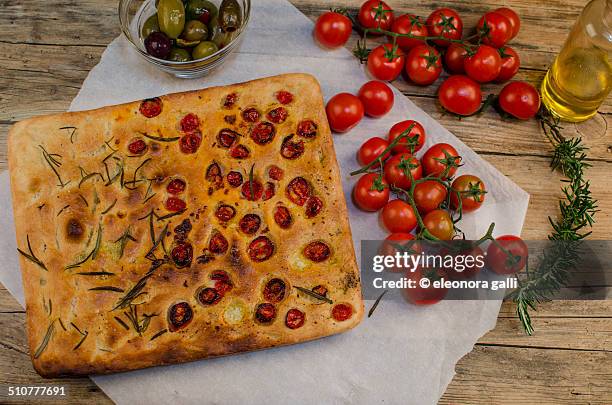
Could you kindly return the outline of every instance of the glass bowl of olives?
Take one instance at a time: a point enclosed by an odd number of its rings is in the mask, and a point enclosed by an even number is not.
[[[122,32],[142,57],[162,70],[181,78],[195,78],[204,76],[222,64],[226,58],[240,42],[249,20],[251,0],[119,0],[119,16]]]

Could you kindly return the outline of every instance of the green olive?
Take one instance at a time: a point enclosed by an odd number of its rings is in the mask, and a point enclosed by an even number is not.
[[[158,20],[161,31],[166,34],[169,38],[174,39],[178,38],[183,31],[185,24],[185,9],[182,0],[160,0],[158,6]]]
[[[179,37],[179,38],[176,39],[176,45],[181,48],[192,48],[198,45],[201,41],[195,40],[197,41],[188,41]]]
[[[240,6],[236,0],[223,0],[220,6],[219,11],[219,21],[220,25],[224,32],[230,33],[236,31],[240,28],[242,19]]]
[[[154,14],[147,19],[143,25],[141,30],[141,34],[143,38],[147,38],[152,32],[159,32],[160,30],[157,14]]]
[[[186,23],[183,33],[182,33],[181,37],[188,41],[197,41],[206,40],[208,36],[208,30],[207,25],[197,20],[192,20]]]
[[[228,45],[238,34],[238,31],[230,32],[224,32],[219,23],[218,17],[216,17],[211,20],[209,27],[209,39],[216,44],[219,49],[221,49]]]
[[[210,41],[203,41],[198,46],[193,49],[192,54],[193,59],[199,59],[204,58],[213,54],[219,50],[216,44]]]
[[[211,19],[218,14],[218,10],[216,6],[211,2],[207,0],[188,0],[186,4],[186,8],[187,16],[190,19],[199,20],[205,23],[209,21],[202,20],[202,18],[207,19],[205,18]]]
[[[187,50],[179,48],[173,48],[170,53],[169,60],[173,61],[182,62],[190,61],[191,60],[191,56],[189,52]]]

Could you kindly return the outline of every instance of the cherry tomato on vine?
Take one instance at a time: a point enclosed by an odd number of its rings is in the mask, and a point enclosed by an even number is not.
[[[339,13],[330,11],[323,14],[317,19],[314,29],[314,38],[323,46],[329,48],[336,48],[344,45],[348,40],[351,34],[352,28],[352,21],[346,16]]]
[[[511,79],[518,72],[520,65],[520,59],[518,54],[515,50],[511,48],[506,46],[498,49],[501,57],[501,67],[500,72],[495,80],[495,82],[499,83],[507,81]]]
[[[493,11],[505,16],[509,21],[512,28],[512,33],[510,39],[516,37],[520,30],[520,19],[517,13],[513,10],[509,8],[505,7],[501,7]]]
[[[434,176],[439,177],[443,180],[453,176],[456,172],[461,162],[461,158],[455,148],[449,144],[445,143],[438,143],[429,148],[422,157],[421,161],[424,173],[428,176]]]
[[[459,272],[456,266],[454,269],[447,269],[447,274],[450,279],[457,280],[465,280],[473,277],[483,268],[485,258],[483,250],[478,246],[472,246],[453,254],[456,256],[463,256],[464,268]]]
[[[359,11],[358,16],[359,23],[365,28],[375,29],[376,28],[380,28],[383,30],[389,30],[393,22],[394,17],[392,9],[384,1],[376,0],[369,0],[362,4]]]
[[[407,189],[411,187],[412,182],[410,177],[407,173],[409,172],[412,176],[413,181],[421,178],[423,173],[421,165],[418,159],[410,154],[406,153],[402,153],[393,156],[385,163],[384,168],[385,178],[389,184],[390,184],[403,189]]]
[[[481,37],[484,44],[487,44],[498,48],[506,44],[511,38],[513,32],[510,20],[503,14],[495,12],[487,12],[480,19],[477,24],[477,31]]]
[[[353,128],[360,122],[364,115],[364,107],[359,98],[349,93],[339,93],[331,98],[326,105],[326,112],[329,123],[332,130],[339,133],[346,132]]]
[[[498,274],[515,274],[524,268],[528,259],[528,247],[522,239],[516,236],[510,235],[506,235],[496,238],[496,242],[492,242],[487,249],[486,264],[488,269]]]
[[[497,49],[487,45],[480,45],[473,54],[468,53],[468,55],[465,59],[464,66],[466,74],[475,81],[482,83],[489,82],[497,78],[501,70],[501,57]]]
[[[431,13],[427,19],[426,23],[430,36],[441,36],[445,38],[456,40],[461,39],[463,31],[463,22],[459,15],[455,10],[448,8],[440,8]],[[448,47],[451,42],[444,40],[437,39],[432,41],[437,45],[443,47]]]
[[[451,240],[454,235],[455,228],[451,216],[446,210],[440,209],[432,210],[424,216],[422,220],[425,227],[432,235],[441,240]]]
[[[426,180],[417,184],[414,189],[413,197],[418,210],[422,214],[426,214],[434,210],[439,208],[442,203],[447,199],[447,188],[439,182],[435,180]]]
[[[462,212],[470,212],[480,208],[484,201],[486,192],[484,184],[481,179],[476,176],[470,175],[461,175],[454,180],[452,184],[452,190],[450,196],[451,207],[454,209],[458,209],[459,205],[459,199],[456,192],[460,193]]]
[[[410,280],[414,280],[414,287],[402,289],[402,292],[407,301],[417,306],[432,305],[441,301],[446,295],[448,291],[446,287],[434,285],[434,282],[442,279],[445,274],[444,270],[419,267],[413,271],[408,271],[405,277]],[[429,285],[425,284],[420,280],[426,277],[429,281]]]
[[[391,44],[384,44],[373,49],[370,53],[367,60],[367,69],[374,78],[385,81],[393,81],[398,77],[404,67],[405,55],[403,51],[396,46],[395,47]]]
[[[353,197],[356,204],[359,208],[365,211],[375,212],[382,208],[388,201],[390,193],[389,189],[389,185],[385,179],[376,173],[366,173],[359,178],[353,189]]]
[[[456,43],[452,43],[447,49],[444,56],[444,60],[447,70],[451,73],[456,74],[460,74],[465,72],[464,63],[467,52],[464,45]]]
[[[519,119],[526,120],[535,116],[539,110],[540,106],[540,96],[538,92],[533,86],[528,83],[519,81],[515,81],[508,84],[503,88],[499,95],[499,104],[503,111]]]
[[[369,81],[360,88],[358,95],[364,106],[365,114],[371,117],[378,118],[383,116],[389,112],[392,108],[394,103],[394,96],[393,92],[389,86],[383,82],[379,81]]]
[[[447,78],[441,85],[438,92],[438,99],[443,108],[457,115],[468,116],[477,112],[480,108],[482,96],[480,85],[468,77],[463,75],[454,75]]]
[[[388,134],[388,140],[390,144],[413,124],[414,125],[408,134],[408,138],[401,139],[396,146],[392,150],[393,154],[402,153],[408,153],[413,154],[420,150],[424,145],[426,138],[425,130],[421,124],[413,120],[407,120],[396,123],[391,129]]]
[[[390,232],[395,233],[400,232],[405,233],[409,233],[416,228],[417,224],[416,216],[412,207],[409,203],[399,199],[395,199],[388,202],[383,208],[381,212],[382,221],[385,226]]]
[[[364,142],[359,149],[357,158],[359,163],[363,166],[368,165],[379,157],[384,151],[388,147],[389,143],[385,139],[378,137],[373,137]],[[389,157],[390,153],[388,153],[381,159],[384,161]],[[375,168],[379,167],[378,162],[371,167]]]
[[[412,254],[419,254],[422,252],[422,248],[418,242],[412,242],[415,240],[415,236],[409,233],[399,232],[401,233],[393,233],[386,237],[379,249],[379,255],[386,256],[393,256],[398,252]],[[402,272],[406,269],[402,267],[397,267],[387,267],[387,270],[391,272]]]
[[[404,14],[394,20],[391,31],[400,34],[411,34],[415,36],[428,37],[428,31],[426,26],[421,19],[421,18],[412,14]],[[416,46],[425,44],[425,41],[420,39],[403,37],[397,37],[396,42],[401,49],[407,52],[412,48]],[[392,38],[389,39],[391,42]]]
[[[418,45],[411,49],[406,58],[405,71],[409,78],[417,85],[429,85],[436,81],[442,71],[442,66],[440,54],[436,49],[428,45]]]

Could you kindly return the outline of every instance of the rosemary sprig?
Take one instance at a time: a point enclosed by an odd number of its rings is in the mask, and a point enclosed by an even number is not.
[[[134,329],[140,337],[146,331],[150,323],[151,318],[158,316],[160,314],[149,314],[143,313],[141,318],[139,318],[137,307],[137,305],[130,304],[128,310],[123,312],[132,325]]]
[[[119,259],[121,259],[124,253],[125,247],[126,247],[128,242],[131,241],[135,242],[138,240],[132,235],[131,234],[131,226],[128,226],[128,227],[125,232],[121,235],[121,237],[117,239],[114,243],[120,243],[120,252]]]
[[[26,237],[28,248],[29,253],[27,253],[22,250],[18,248],[18,252],[27,259],[31,261],[43,269],[43,270],[48,271],[47,267],[45,265],[41,260],[37,258],[32,249],[29,239],[29,235],[26,235]]]
[[[172,142],[177,141],[181,138],[179,137],[167,137],[169,138],[163,137],[159,137],[151,135],[148,134],[144,132],[140,132],[142,136],[143,136],[149,139],[160,142]]]
[[[324,301],[330,304],[334,304],[332,300],[324,296],[306,288],[295,286],[293,287],[303,293],[319,300]]]
[[[42,152],[43,157],[57,178],[59,182],[58,186],[62,188],[67,185],[71,181],[64,182],[59,174],[58,169],[63,165],[59,160],[63,157],[58,154],[50,154],[42,145],[38,145]]]
[[[98,229],[96,240],[94,247],[90,253],[86,257],[80,261],[65,267],[65,270],[67,270],[79,267],[89,260],[89,259],[94,260],[98,253],[101,245],[102,233],[102,226],[100,222]]]
[[[375,301],[368,313],[368,318],[370,318],[371,317],[378,306],[380,302],[384,296],[388,291],[389,290],[384,290]]]
[[[131,288],[130,288],[122,298],[118,300],[113,310],[119,309],[123,309],[127,307],[138,297],[143,294],[146,294],[142,290],[144,289],[149,278],[152,277],[156,270],[164,264],[165,260],[158,259],[153,261],[150,268],[146,274]]]
[[[54,326],[55,320],[52,320],[48,327],[43,339],[33,355],[34,359],[37,359],[44,352],[48,345],[53,335],[54,331]]]
[[[89,291],[100,291],[115,292],[122,293],[125,291],[124,290],[118,287],[110,286],[100,286],[98,287],[94,287],[89,289]]]
[[[67,126],[59,128],[61,130],[68,130],[70,131],[69,135],[70,143],[74,143],[75,137],[76,139],[77,128],[73,126]]]
[[[571,270],[575,268],[580,258],[580,241],[591,234],[582,230],[587,227],[592,227],[597,209],[597,202],[591,195],[589,181],[585,179],[584,172],[591,165],[586,162],[588,148],[584,146],[580,137],[565,139],[561,133],[560,120],[543,106],[537,117],[544,133],[554,147],[554,151],[550,166],[552,170],[558,170],[567,178],[563,180],[562,192],[564,199],[559,201],[559,216],[555,218],[548,217],[553,230],[548,238],[552,242],[544,251],[535,269],[531,269],[520,281],[519,288],[510,295],[517,305],[517,313],[526,333],[531,335],[534,330],[529,313],[529,309],[536,310],[536,304],[549,300],[552,295],[566,285]]]
[[[152,341],[159,337],[168,332],[168,330],[164,328],[153,335],[150,339],[150,341]]]
[[[81,338],[73,348],[73,351],[77,350],[83,343],[88,336],[88,330],[82,331],[72,322],[69,324],[82,336]]]

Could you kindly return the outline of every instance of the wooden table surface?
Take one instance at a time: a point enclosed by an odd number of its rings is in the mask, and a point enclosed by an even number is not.
[[[455,377],[440,402],[445,404],[524,403],[612,404],[612,305],[610,301],[561,301],[539,306],[538,312],[533,314],[536,333],[530,338],[523,334],[511,303],[502,305],[496,328],[481,338],[472,351],[457,364]],[[65,111],[89,71],[98,61],[107,44],[118,34],[117,1],[81,0],[0,0],[0,170],[6,169],[6,141],[8,128],[16,121],[35,115]],[[503,122],[494,111],[460,121],[442,113],[436,103],[437,84],[422,88],[411,85],[400,79],[393,84],[532,196],[523,232],[525,239],[544,239],[549,231],[547,216],[556,214],[560,190],[559,175],[549,170],[551,149],[535,122]],[[442,1],[425,1],[389,0],[395,10],[426,16],[436,7],[449,6],[459,10],[466,28],[473,27],[482,13],[504,5],[511,6],[521,15],[522,31],[511,44],[520,54],[522,65],[517,78],[538,85],[586,1],[582,0]],[[45,381],[34,372],[30,362],[24,327],[24,311],[4,288],[0,288],[0,395],[5,394],[8,385],[54,384],[67,386],[69,395],[63,402],[107,403],[111,401],[88,379]],[[600,209],[592,238],[607,239],[612,238],[612,198],[610,176],[612,172],[612,129],[608,130],[608,123],[612,118],[612,97],[604,103],[595,119],[580,125],[567,124],[565,131],[572,134],[581,134],[590,148],[589,155],[592,167],[588,172]],[[290,0],[313,20],[331,6],[344,6],[354,10],[361,4],[361,0]],[[500,86],[486,85],[486,92],[498,91]],[[352,47],[357,39],[354,35],[347,47]]]

